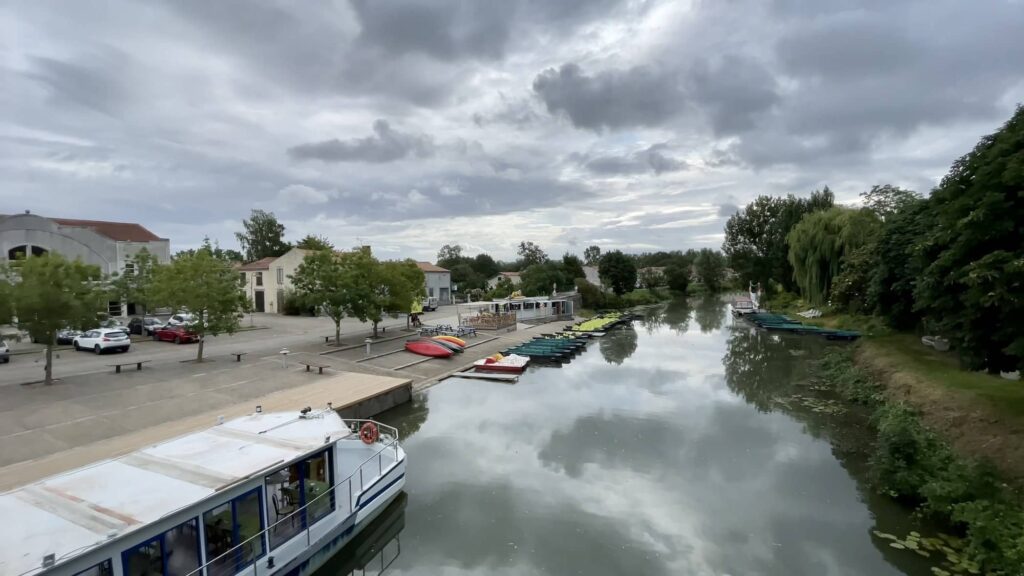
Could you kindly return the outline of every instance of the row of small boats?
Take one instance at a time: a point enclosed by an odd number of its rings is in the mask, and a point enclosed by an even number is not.
[[[559,333],[538,336],[531,340],[505,350],[502,354],[514,354],[528,357],[534,361],[562,362],[567,361],[581,352],[586,347],[589,336],[581,337],[576,335]]]
[[[463,352],[466,345],[465,341],[457,337],[442,335],[407,341],[404,348],[411,352],[424,356],[440,358],[447,358],[455,354]]]
[[[783,315],[764,313],[749,313],[742,318],[760,328],[771,331],[781,331],[804,335],[815,335],[822,336],[829,340],[855,340],[861,336],[860,332],[852,331],[831,329],[802,323]]]
[[[617,312],[610,312],[602,314],[566,327],[566,331],[572,333],[587,333],[604,332],[620,324],[633,320],[633,315],[629,313]]]

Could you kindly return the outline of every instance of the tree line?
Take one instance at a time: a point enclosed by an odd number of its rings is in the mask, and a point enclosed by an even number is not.
[[[828,187],[806,199],[762,196],[731,217],[726,225],[723,250],[742,281],[758,282],[770,292],[797,292],[812,305],[830,305],[839,311],[880,316],[896,330],[919,330],[949,338],[968,367],[992,372],[1020,370],[1024,365],[1024,323],[1019,322],[1024,304],[1024,107],[1018,107],[1014,115],[996,132],[981,139],[974,149],[954,162],[949,172],[927,197],[893,185],[878,185],[862,194],[862,208],[837,206]]]

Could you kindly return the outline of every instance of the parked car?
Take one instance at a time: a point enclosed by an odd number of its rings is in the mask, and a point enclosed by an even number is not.
[[[114,318],[109,318],[99,322],[99,328],[118,329],[124,329],[125,325],[119,320]]]
[[[129,322],[127,326],[129,334],[152,335],[153,330],[164,325],[164,322],[157,318],[150,316],[144,317],[133,317]]]
[[[76,350],[90,350],[98,354],[108,350],[127,352],[130,348],[130,340],[126,332],[122,329],[97,328],[87,331],[73,340],[73,345]]]
[[[436,311],[439,304],[439,298],[431,296],[429,297],[424,297],[421,302],[423,311]]]
[[[169,326],[176,326],[192,324],[195,321],[193,315],[190,313],[179,313],[173,315],[168,319],[167,324]]]
[[[198,342],[200,338],[197,334],[193,332],[183,325],[159,327],[153,331],[153,339],[157,341],[169,341],[178,344],[194,342]]]
[[[56,340],[57,344],[72,344],[75,338],[83,334],[83,332],[81,331],[68,328],[57,332]]]
[[[10,351],[6,341],[0,338],[0,363],[8,363],[10,360]]]

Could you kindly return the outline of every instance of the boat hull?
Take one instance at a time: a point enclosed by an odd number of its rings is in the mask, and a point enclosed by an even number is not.
[[[436,342],[421,340],[419,341],[413,341],[405,343],[405,349],[418,355],[441,358],[448,358],[454,353],[449,349]]]

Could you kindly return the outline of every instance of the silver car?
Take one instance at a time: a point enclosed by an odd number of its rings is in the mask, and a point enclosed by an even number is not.
[[[0,363],[8,363],[10,360],[10,351],[6,341],[0,338]]]

